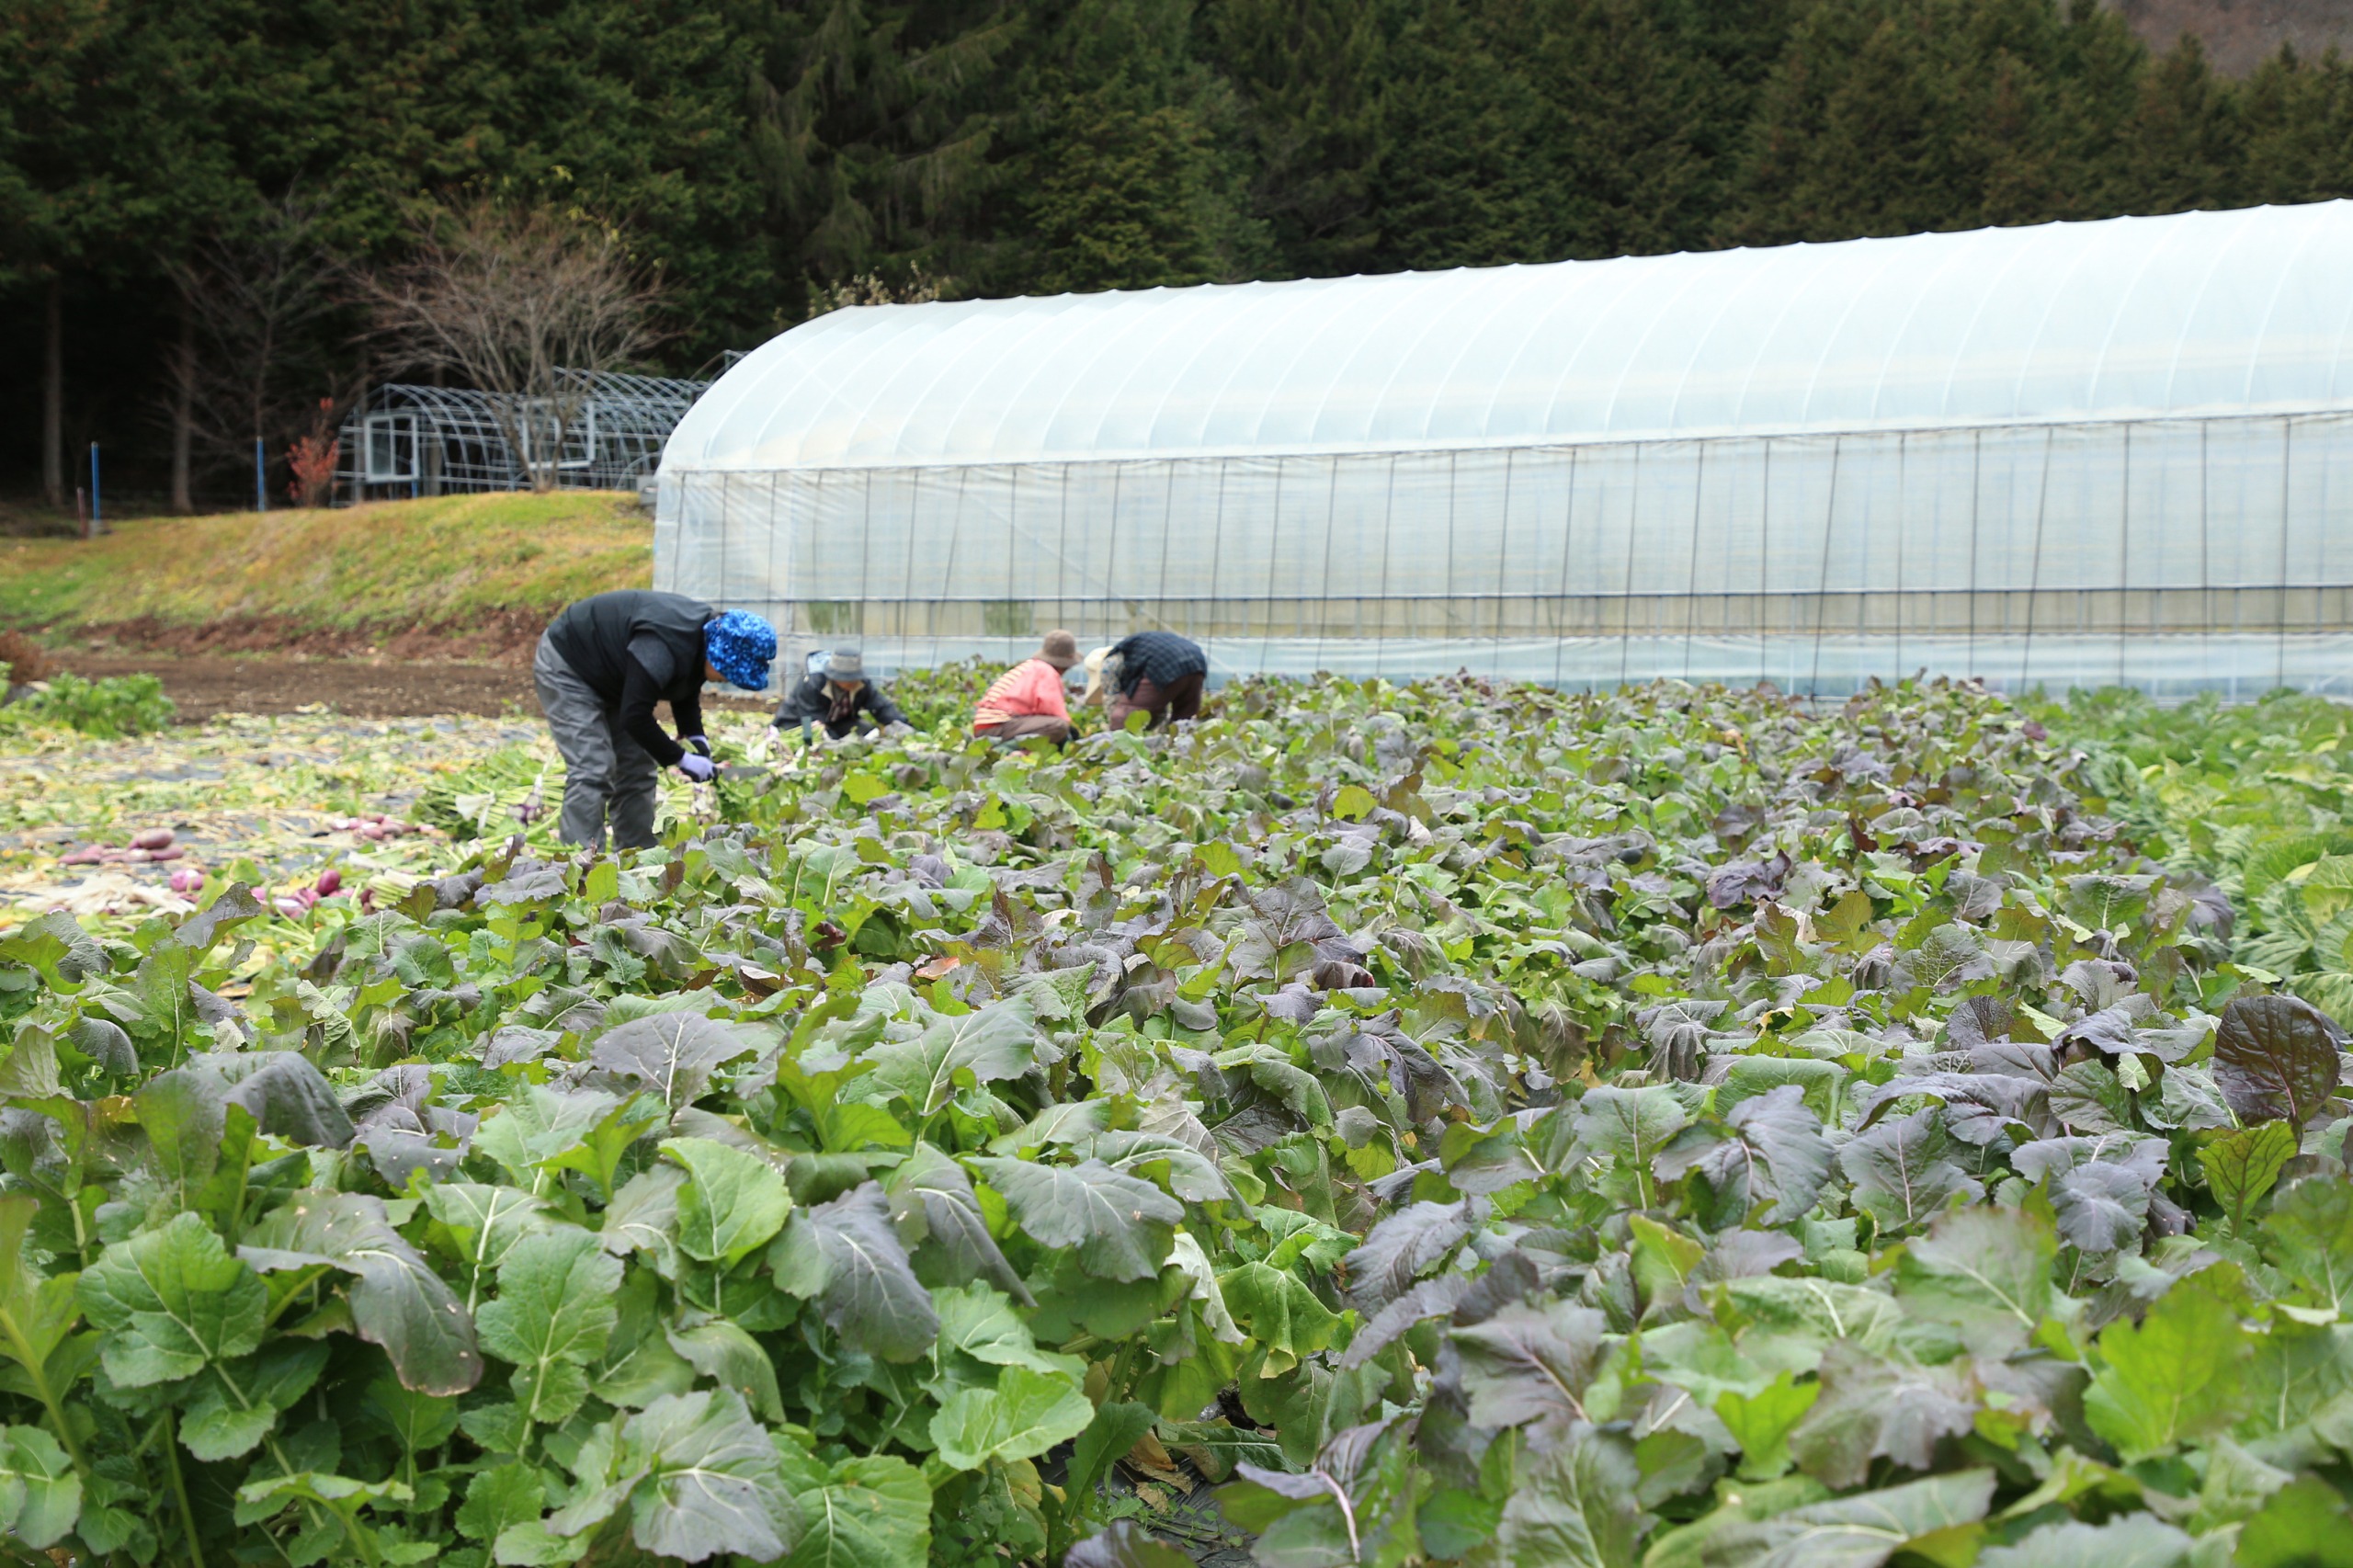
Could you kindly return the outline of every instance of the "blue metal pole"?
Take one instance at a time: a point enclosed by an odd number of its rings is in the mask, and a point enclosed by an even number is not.
[[[93,536],[103,531],[100,494],[100,448],[97,442],[92,441],[89,448],[89,460],[91,499],[91,526]]]
[[[255,443],[255,472],[256,508],[257,512],[266,512],[267,508],[265,447],[264,437],[256,437]]]

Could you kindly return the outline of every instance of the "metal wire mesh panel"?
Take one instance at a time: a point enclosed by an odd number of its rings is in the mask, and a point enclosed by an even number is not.
[[[392,383],[374,387],[342,426],[336,493],[347,501],[528,488],[542,474],[563,489],[631,489],[657,468],[664,443],[709,383],[619,373],[559,371],[565,396],[539,402],[474,390]]]

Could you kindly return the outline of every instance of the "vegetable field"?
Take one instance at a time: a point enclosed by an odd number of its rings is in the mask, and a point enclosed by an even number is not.
[[[731,778],[670,793],[667,848],[621,858],[562,855],[527,804],[557,786],[528,726],[409,731],[306,717],[152,741],[55,743],[55,776],[176,744],[230,754],[312,747],[272,808],[328,818],[318,835],[222,833],[177,905],[31,914],[0,939],[0,1521],[15,1558],[147,1564],[786,1562],[803,1568],[1013,1562],[1160,1568],[1243,1549],[1270,1568],[1422,1562],[1601,1568],[2012,1568],[2343,1562],[2353,1537],[2353,1210],[2335,974],[2347,910],[2325,706],[2138,718],[2094,703],[2028,711],[1966,687],[1903,685],[1833,708],[1673,684],[1585,698],[1458,683],[1241,683],[1188,732],[1008,754],[934,730],[788,760],[750,721],[719,734]],[[65,835],[33,838],[28,789],[9,796],[17,875],[51,874]],[[110,844],[151,824],[112,810]]]

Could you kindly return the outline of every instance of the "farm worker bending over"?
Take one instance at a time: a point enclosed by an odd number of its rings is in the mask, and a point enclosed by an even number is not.
[[[576,601],[559,614],[540,641],[534,663],[535,684],[551,730],[568,767],[559,834],[566,843],[601,847],[608,818],[616,847],[653,846],[659,767],[673,767],[699,783],[715,775],[699,707],[703,682],[722,678],[742,689],[764,690],[778,644],[774,630],[758,616],[741,611],[719,612],[685,595],[623,589]],[[660,701],[667,701],[680,739],[665,734],[653,710]]]
[[[997,677],[976,705],[972,732],[1006,743],[1041,737],[1060,744],[1069,739],[1071,725],[1063,690],[1064,674],[1078,661],[1074,636],[1065,630],[1048,632],[1039,653]]]
[[[890,727],[904,730],[910,727],[904,715],[881,687],[866,678],[858,651],[838,648],[831,653],[823,671],[811,674],[781,702],[773,723],[779,729],[798,722],[805,739],[810,737],[813,725],[823,724],[829,738],[839,740],[860,729]]]
[[[1107,723],[1115,730],[1123,726],[1130,713],[1147,712],[1149,728],[1170,721],[1184,722],[1198,716],[1208,665],[1204,650],[1187,638],[1167,631],[1142,631],[1089,654],[1085,663],[1089,676],[1083,704],[1093,707],[1109,698]]]

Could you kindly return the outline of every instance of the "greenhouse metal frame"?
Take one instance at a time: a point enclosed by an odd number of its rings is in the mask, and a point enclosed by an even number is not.
[[[656,470],[664,443],[710,382],[609,372],[563,370],[556,372],[565,391],[556,399],[535,400],[471,389],[391,382],[375,387],[342,425],[337,494],[350,501],[533,488],[534,471],[551,466],[556,489],[631,489]]]
[[[1056,624],[1091,642],[1164,626],[1202,641],[1219,676],[1258,671],[1404,676],[1462,670],[1582,687],[1667,675],[1831,695],[1921,669],[2013,688],[2127,683],[2163,697],[2353,686],[2353,202],[1718,253],[1335,280],[844,310],[783,335],[732,369],[680,425],[665,452],[657,509],[656,583],[767,613],[804,644],[857,638],[879,665],[1017,657]]]

